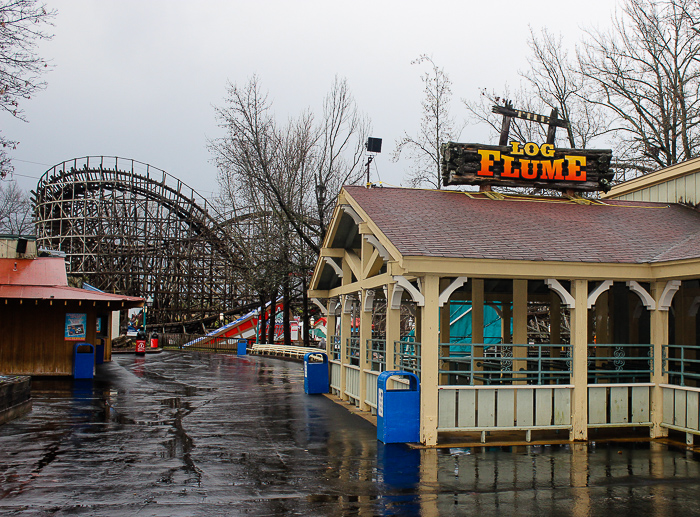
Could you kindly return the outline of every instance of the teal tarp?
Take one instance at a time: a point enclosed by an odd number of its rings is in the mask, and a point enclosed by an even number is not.
[[[450,307],[450,343],[458,343],[471,344],[472,329],[471,302],[461,303],[451,302]],[[501,310],[501,305],[484,304],[484,328],[483,332],[484,340],[484,344],[500,344],[502,339]],[[511,323],[511,333],[512,331],[512,321]]]
[[[471,344],[472,331],[471,302],[458,303],[454,301],[450,303],[450,342],[456,344]],[[502,304],[484,304],[484,344],[491,345],[497,345],[502,343],[502,321],[501,312]],[[415,341],[415,331],[411,330],[407,337],[401,340],[411,342]],[[464,346],[463,351],[468,352],[471,350],[471,346]],[[512,319],[510,325],[511,336],[512,334]]]

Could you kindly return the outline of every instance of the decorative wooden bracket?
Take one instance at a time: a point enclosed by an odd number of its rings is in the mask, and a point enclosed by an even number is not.
[[[356,296],[351,294],[346,294],[345,296],[344,294],[343,309],[343,313],[346,314],[351,314],[352,312],[352,308],[354,300],[355,302]]]
[[[406,291],[410,294],[414,302],[419,306],[424,306],[425,302],[424,295],[414,286],[410,282],[410,281],[403,276],[393,276],[394,281],[395,281]]]
[[[339,278],[343,278],[343,273],[342,269],[338,265],[332,258],[327,256],[322,256],[324,257],[321,257],[326,263],[332,267],[336,274]]]
[[[667,311],[669,310],[674,296],[679,289],[681,285],[681,280],[669,280],[663,290],[657,305],[657,310]]]
[[[587,308],[590,309],[594,304],[595,306],[596,301],[600,295],[609,289],[613,284],[613,280],[605,280],[589,294],[587,302]]]
[[[649,310],[656,310],[656,304],[653,298],[638,282],[634,281],[627,281],[626,284],[629,288],[639,296],[641,300],[645,307]]]
[[[462,286],[469,278],[464,276],[456,278],[440,295],[439,298],[439,306],[442,307],[449,299],[453,292]]]
[[[374,235],[365,234],[363,236],[365,240],[373,246],[374,246],[377,251],[384,261],[394,260],[393,258],[386,249],[379,241]]]
[[[355,224],[359,225],[360,224],[364,222],[357,212],[349,205],[345,204],[344,205],[340,205],[340,208],[354,220]]]
[[[401,285],[397,284],[393,284],[393,289],[390,302],[390,309],[397,310],[401,308],[402,294],[403,296],[404,289]]]
[[[375,291],[371,289],[369,289],[365,291],[365,293],[363,307],[363,311],[366,312],[372,312],[375,293]]]
[[[545,282],[551,290],[558,294],[564,306],[575,309],[575,300],[571,294],[562,286],[558,280],[554,279],[546,279]]]
[[[325,307],[318,298],[312,298],[311,300],[320,310],[324,317],[328,315],[328,310],[326,306]]]

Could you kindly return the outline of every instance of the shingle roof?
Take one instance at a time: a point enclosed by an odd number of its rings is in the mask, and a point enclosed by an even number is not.
[[[645,263],[700,258],[700,213],[690,207],[674,204],[606,200],[600,204],[585,205],[562,199],[509,196],[502,200],[493,200],[482,194],[467,194],[455,191],[437,191],[395,188],[367,188],[350,186],[345,189],[403,256],[416,256],[516,260],[622,263]]]

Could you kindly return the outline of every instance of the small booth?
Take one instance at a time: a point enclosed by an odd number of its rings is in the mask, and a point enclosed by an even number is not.
[[[143,306],[144,302],[141,298],[117,295],[98,291],[69,287],[64,259],[60,257],[38,257],[33,241],[22,246],[23,253],[16,252],[13,243],[19,243],[19,238],[6,236],[0,240],[0,287],[0,326],[3,330],[0,349],[0,374],[43,376],[73,376],[77,372],[80,376],[88,368],[84,364],[86,354],[76,352],[80,345],[87,344],[92,350],[89,355],[94,363],[111,360],[111,334],[113,311]]]

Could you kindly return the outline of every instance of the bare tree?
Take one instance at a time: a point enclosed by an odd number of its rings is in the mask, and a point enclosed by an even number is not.
[[[19,188],[15,182],[8,182],[6,183],[0,183],[0,233],[20,235],[34,232],[34,222],[31,204],[27,194]]]
[[[598,104],[613,114],[618,144],[630,157],[627,167],[639,173],[644,173],[698,156],[700,151],[700,33],[697,28],[697,21],[700,17],[700,4],[695,0],[626,0],[619,15],[614,18],[612,28],[609,32],[589,31],[579,55],[581,75],[595,87],[596,93],[589,101]]]
[[[532,55],[527,59],[531,69],[519,74],[528,81],[528,85],[542,104],[551,110],[556,109],[560,117],[570,122],[566,130],[566,138],[570,148],[586,149],[594,139],[607,132],[609,122],[606,118],[601,107],[589,101],[591,93],[590,84],[580,72],[577,62],[571,62],[568,57],[568,52],[563,44],[561,35],[557,38],[546,29],[542,29],[539,36],[531,28],[528,43]]]
[[[26,120],[19,102],[30,99],[34,92],[45,87],[45,83],[41,81],[41,76],[48,67],[47,63],[36,54],[36,47],[39,41],[52,37],[44,31],[45,25],[50,25],[56,13],[54,10],[47,10],[45,5],[34,0],[3,0],[0,4],[0,108],[10,115],[21,120]],[[10,140],[0,134],[0,179],[13,171],[10,159],[7,155],[7,150],[16,148],[18,142]]]
[[[491,134],[497,141],[502,129],[503,116],[493,113],[492,109],[494,105],[512,106],[525,111],[539,113],[545,108],[544,103],[523,89],[512,90],[506,85],[500,94],[493,91],[489,91],[485,88],[480,88],[480,94],[476,100],[462,99],[468,114],[468,118],[475,123],[484,124],[489,128]],[[546,137],[546,132],[541,125],[514,118],[511,122],[509,134],[512,140],[524,141],[543,141]]]
[[[285,302],[285,333],[288,329],[289,301],[293,290],[303,285],[319,251],[337,194],[343,185],[361,179],[362,143],[368,131],[368,124],[358,113],[345,81],[336,78],[332,89],[325,102],[322,123],[317,125],[312,114],[307,111],[283,124],[276,120],[266,93],[262,91],[258,79],[253,76],[244,87],[230,84],[225,106],[217,108],[217,114],[226,135],[209,143],[218,167],[222,203],[234,213],[254,213],[266,220],[257,222],[256,238],[252,240],[249,256],[250,270],[248,281],[263,299],[281,287]],[[308,329],[308,308],[304,307],[304,328]],[[276,243],[260,242],[274,238]]]
[[[363,175],[362,162],[364,154],[364,143],[369,135],[370,125],[369,120],[360,113],[350,92],[346,80],[336,77],[330,91],[324,100],[323,115],[317,147],[317,160],[315,164],[314,187],[319,247],[326,233],[335,203],[336,197],[343,185],[359,183]]]
[[[492,113],[492,105],[510,103],[517,108],[525,111],[549,115],[551,110],[556,109],[559,117],[569,121],[569,127],[563,131],[567,145],[572,148],[584,149],[589,147],[594,139],[606,133],[610,122],[604,117],[603,108],[590,102],[590,86],[578,69],[578,61],[571,62],[561,37],[556,37],[544,28],[539,35],[531,29],[528,45],[531,51],[528,61],[530,69],[519,74],[525,81],[518,90],[512,91],[506,86],[500,94],[482,89],[479,101],[462,100],[474,121],[487,124],[495,136],[501,132],[502,116]],[[522,141],[544,141],[547,136],[547,127],[540,124],[513,118],[510,128],[512,139]]]
[[[458,130],[455,122],[450,113],[450,105],[452,93],[450,80],[444,69],[437,66],[431,57],[422,54],[418,59],[414,60],[411,64],[418,64],[429,63],[430,69],[421,76],[424,87],[424,97],[422,103],[423,114],[421,118],[420,130],[416,136],[411,136],[405,131],[403,137],[398,140],[393,155],[393,161],[399,161],[402,152],[406,151],[414,162],[414,166],[408,177],[409,185],[414,186],[428,186],[438,189],[442,188],[441,159],[440,149],[442,143],[458,138]]]

